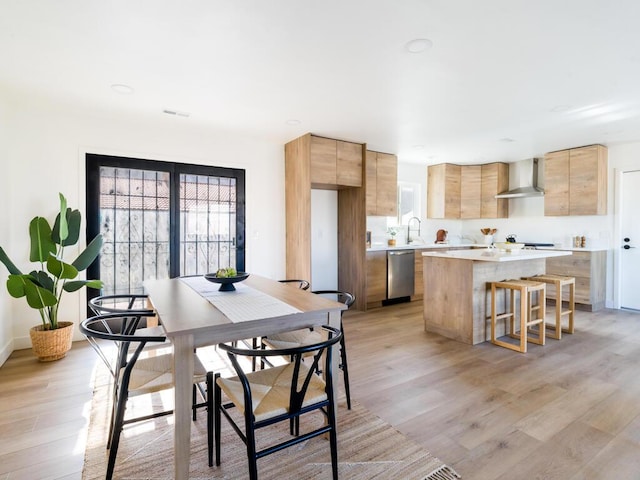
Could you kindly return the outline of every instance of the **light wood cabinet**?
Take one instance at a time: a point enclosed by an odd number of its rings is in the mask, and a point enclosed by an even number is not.
[[[459,165],[447,164],[439,164],[428,167],[427,176],[427,217],[435,219],[454,218],[460,218],[460,196],[461,168]]]
[[[362,144],[348,142],[310,135],[310,165],[311,183],[315,188],[338,187],[362,187],[362,148]]]
[[[482,165],[466,165],[461,167],[460,218],[467,219],[474,219],[481,218],[482,186]]]
[[[575,303],[587,310],[595,311],[604,308],[605,303],[606,267],[606,251],[573,251],[571,256],[554,257],[546,259],[546,273],[575,277]],[[547,292],[547,298],[555,299],[555,293],[552,289]],[[568,288],[563,290],[563,300],[568,302]]]
[[[353,309],[363,310],[365,306],[365,276],[366,260],[365,241],[366,231],[365,190],[362,186],[364,153],[366,149],[366,145],[327,139],[307,134],[285,144],[285,209],[286,231],[286,277],[311,280],[311,188],[338,189],[338,288],[353,293],[357,299]],[[355,183],[355,171],[359,168],[360,186],[349,186],[348,183]],[[358,151],[359,159],[355,158]]]
[[[508,199],[496,199],[495,195],[509,188],[509,165],[505,163],[492,163],[488,164],[483,164],[481,170],[481,218],[508,218]]]
[[[545,157],[544,167],[545,177],[545,215],[550,216],[575,215],[605,215],[607,211],[607,163],[608,155],[606,147],[599,144],[583,147],[547,153]]]
[[[387,293],[387,252],[383,250],[381,251],[368,251],[366,257],[366,278],[367,282],[366,295],[366,300],[367,306],[380,306],[382,301],[386,299]]]
[[[397,216],[397,158],[395,155],[371,151],[366,151],[366,187],[367,215],[376,216]]]
[[[505,163],[493,163],[481,165],[465,165],[441,164],[428,167],[427,180],[427,218],[508,218],[508,199],[495,199],[496,194],[507,189],[509,180],[509,165]]]

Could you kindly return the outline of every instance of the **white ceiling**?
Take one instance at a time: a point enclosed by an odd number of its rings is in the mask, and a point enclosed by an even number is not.
[[[640,2],[634,0],[187,0],[0,0],[0,89],[16,94],[52,95],[64,101],[131,115],[164,115],[164,109],[188,112],[190,117],[175,119],[193,124],[241,131],[283,143],[307,132],[369,144],[368,148],[399,154],[400,160],[428,164],[444,162],[475,163],[518,160],[554,150],[594,143],[613,144],[640,140]],[[430,39],[433,47],[420,53],[409,53],[404,46],[413,39]],[[130,95],[116,94],[110,85],[125,84],[136,90]]]

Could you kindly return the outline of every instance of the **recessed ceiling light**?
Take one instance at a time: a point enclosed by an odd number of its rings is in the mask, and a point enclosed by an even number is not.
[[[190,113],[176,110],[165,109],[164,108],[163,113],[176,116],[185,117],[185,118],[190,116]]]
[[[560,112],[564,112],[572,108],[571,107],[570,105],[557,105],[551,109],[551,111],[556,113]]]
[[[121,84],[113,84],[112,83],[111,88],[114,92],[125,95],[129,95],[134,93],[134,89],[131,87],[127,85]]]
[[[423,150],[425,148],[424,145],[418,144],[416,145],[414,145],[413,148],[415,150]]]
[[[433,43],[431,40],[422,38],[424,39],[415,39],[410,41],[405,44],[405,50],[410,53],[420,53],[429,49],[433,47]]]
[[[285,122],[288,125],[292,126],[296,126],[301,124],[301,121],[296,119],[290,119]]]
[[[499,140],[499,141],[503,143],[511,143],[515,141],[515,140],[511,138],[506,137]]]

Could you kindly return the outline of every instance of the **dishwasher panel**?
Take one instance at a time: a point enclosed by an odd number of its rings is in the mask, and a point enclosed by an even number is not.
[[[415,268],[415,250],[394,250],[387,252],[387,298],[392,299],[411,296],[414,294]]]

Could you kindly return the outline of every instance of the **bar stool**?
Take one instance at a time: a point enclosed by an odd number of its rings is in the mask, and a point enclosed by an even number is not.
[[[496,345],[504,347],[525,354],[527,350],[527,342],[543,345],[545,344],[545,322],[546,284],[542,282],[516,279],[495,282],[491,282],[491,342]],[[498,339],[496,335],[496,322],[501,319],[509,319],[509,329],[508,336],[520,340],[519,345]],[[505,301],[505,313],[497,314],[497,296],[499,290],[510,291],[509,310]],[[528,337],[529,327],[539,325],[537,338]],[[516,309],[516,293],[520,293],[520,308],[519,315]],[[516,330],[516,321],[518,317],[520,322],[519,334]],[[537,291],[537,303],[533,304],[533,295]],[[534,312],[537,313],[534,319]]]
[[[547,331],[547,335],[558,340],[561,339],[562,332],[573,334],[574,330],[575,291],[575,278],[573,277],[550,274],[544,274],[525,278],[527,280],[542,282],[549,284],[553,284],[555,288],[556,305],[555,306],[555,324],[546,323],[546,328],[553,331]],[[563,310],[563,286],[569,286],[569,292],[568,309]],[[568,315],[568,328],[562,328],[562,316]]]

